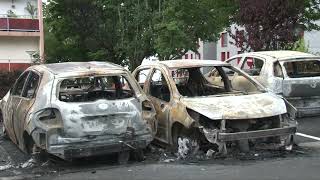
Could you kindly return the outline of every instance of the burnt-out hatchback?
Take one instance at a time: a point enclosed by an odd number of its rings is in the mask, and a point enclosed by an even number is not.
[[[226,63],[212,60],[174,60],[170,61],[163,61],[142,65],[135,70],[133,74],[144,90],[152,102],[157,112],[158,130],[155,139],[172,147],[176,147],[182,145],[188,147],[186,153],[194,152],[193,150],[201,148],[205,149],[214,148],[222,153],[227,153],[227,147],[231,147],[238,144],[242,150],[247,151],[253,145],[265,143],[290,147],[292,144],[292,135],[296,132],[295,109],[281,97],[267,91],[255,80],[242,71]]]
[[[316,116],[320,116],[320,57],[311,54],[293,51],[262,51],[260,52],[253,52],[240,54],[230,58],[227,62],[240,68],[258,81],[270,91],[282,96],[292,104],[297,110],[297,117]]]
[[[29,153],[33,153],[46,152],[67,160],[71,159],[117,152],[123,157],[126,157],[129,152],[133,150],[137,152],[147,146],[153,139],[152,129],[155,125],[155,113],[154,108],[129,72],[120,66],[114,64],[102,62],[76,62],[72,63],[63,63],[40,65],[30,67],[19,77],[13,87],[1,101],[1,111],[3,116],[4,130],[11,140],[15,143],[23,150]]]

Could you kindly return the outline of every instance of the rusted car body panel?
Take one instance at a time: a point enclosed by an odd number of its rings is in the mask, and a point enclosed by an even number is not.
[[[320,115],[320,94],[319,96],[320,88],[320,72],[319,67],[320,61],[320,57],[311,54],[303,53],[292,51],[268,51],[264,52],[260,52],[246,53],[232,57],[226,62],[230,62],[236,59],[242,59],[238,65],[234,64],[240,68],[244,68],[246,58],[254,58],[262,60],[265,63],[261,69],[260,75],[253,75],[253,77],[269,90],[286,98],[297,110],[297,117],[311,116],[315,116]],[[292,74],[291,76],[288,67],[285,65],[289,63],[305,63],[303,68],[310,68],[313,62],[314,70],[313,74],[308,75],[302,73],[295,77]],[[275,72],[280,72],[280,74],[276,76]],[[302,64],[300,64],[300,69],[301,71]],[[280,69],[276,70],[277,66]]]
[[[208,96],[202,95],[195,97],[190,97],[182,95],[178,89],[175,81],[172,76],[172,70],[181,68],[183,69],[204,67],[229,68],[233,68],[230,64],[209,60],[175,60],[171,61],[163,61],[139,67],[132,73],[139,82],[139,72],[150,70],[145,81],[140,84],[154,105],[157,113],[158,127],[158,131],[155,138],[162,142],[170,145],[174,145],[175,131],[181,132],[181,129],[197,129],[206,140],[212,144],[218,145],[221,152],[226,152],[225,148],[226,142],[233,141],[280,136],[288,136],[296,133],[296,122],[293,117],[288,114],[286,102],[280,97],[272,93],[265,92],[250,94],[227,93],[219,95]],[[153,75],[158,71],[161,72],[162,81],[166,80],[166,84],[170,92],[170,99],[167,101],[160,96],[156,97],[152,94],[153,78],[158,76]],[[254,129],[247,128],[266,121],[273,124],[265,129],[262,127]],[[247,75],[242,74],[254,84],[263,90],[263,88],[258,82]],[[235,128],[240,129],[240,132],[230,130]],[[295,110],[290,108],[294,115]],[[245,127],[242,129],[243,123]]]
[[[17,117],[11,118],[8,113],[12,108],[11,103],[13,100],[12,92],[8,92],[1,102],[1,108],[4,121],[4,125],[9,136],[22,150],[27,151],[30,136],[38,149],[39,150],[44,150],[51,154],[55,155],[64,159],[69,159],[129,150],[145,148],[153,139],[153,129],[155,129],[155,111],[153,106],[150,106],[149,100],[128,72],[120,66],[109,63],[91,62],[86,63],[68,63],[41,65],[28,68],[25,72],[33,71],[37,71],[41,77],[35,96],[31,98],[27,98],[16,96],[16,99],[21,103],[16,107],[16,111],[22,111],[23,116],[19,116],[21,123],[18,130],[14,128],[19,124],[12,124]],[[108,77],[121,76],[126,80],[134,93],[129,97],[109,99],[98,95],[92,100],[87,100],[69,101],[61,99],[61,94],[78,98],[83,94],[88,97],[88,93],[75,86],[63,89],[61,84],[65,81],[84,78]],[[144,104],[148,105],[146,108]]]

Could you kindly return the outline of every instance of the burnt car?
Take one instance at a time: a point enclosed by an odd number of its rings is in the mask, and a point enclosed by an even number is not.
[[[173,60],[169,61],[161,61],[139,66],[133,73],[134,76],[146,93],[156,109],[158,125],[158,129],[155,138],[156,141],[170,146],[177,150],[179,141],[184,141],[189,150],[185,153],[194,153],[194,150],[201,148],[206,149],[207,147],[214,148],[221,153],[227,153],[227,147],[234,147],[238,144],[241,150],[248,151],[252,145],[263,143],[272,143],[280,146],[277,147],[292,147],[292,136],[296,133],[295,109],[280,97],[272,93],[266,91],[262,85],[242,71],[226,63],[212,60]]]
[[[257,80],[270,91],[282,96],[292,104],[297,110],[297,116],[300,117],[320,115],[320,57],[311,54],[293,51],[265,51],[263,52],[254,52],[241,54],[230,58],[227,62],[231,63],[232,65],[237,66]]]
[[[54,155],[67,160],[84,157],[118,152],[122,158],[127,157],[129,153],[133,151],[141,154],[141,149],[145,148],[153,139],[153,132],[152,128],[155,128],[155,111],[153,106],[129,72],[120,66],[111,63],[101,62],[71,62],[69,63],[63,63],[39,65],[29,67],[17,80],[12,88],[1,101],[1,111],[3,118],[3,129],[5,134],[22,150],[28,153],[35,154],[39,154],[44,153]]]

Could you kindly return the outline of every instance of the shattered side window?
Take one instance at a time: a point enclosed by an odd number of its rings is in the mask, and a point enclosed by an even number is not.
[[[290,78],[294,78],[309,77],[313,77],[320,76],[320,60],[305,60],[303,61],[298,61],[284,62],[284,66],[287,74]]]
[[[60,85],[59,100],[66,102],[80,102],[95,101],[101,99],[111,100],[122,99],[133,97],[134,93],[131,86],[127,80],[124,76],[94,76],[90,77],[72,78],[63,80]]]
[[[242,66],[241,69],[247,73],[252,76],[259,76],[263,67],[264,63],[265,62],[261,59],[250,57],[246,57]]]

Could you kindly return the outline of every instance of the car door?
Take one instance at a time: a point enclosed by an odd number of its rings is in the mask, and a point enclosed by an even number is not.
[[[34,103],[36,98],[36,92],[37,92],[40,81],[40,73],[34,71],[30,71],[22,92],[21,96],[20,101],[17,106],[15,114],[13,121],[14,121],[14,130],[17,137],[18,142],[20,142],[23,137],[24,127],[27,115],[28,115],[30,109]]]
[[[5,111],[7,114],[6,113],[7,120],[6,118],[5,126],[7,133],[12,141],[15,143],[19,143],[17,141],[17,136],[15,132],[15,129],[17,129],[17,124],[15,123],[16,121],[17,115],[16,117],[17,108],[21,100],[21,96],[23,91],[24,85],[26,83],[29,73],[29,71],[26,71],[18,78],[13,87],[11,93],[10,91],[10,96],[8,100],[8,104]]]
[[[169,127],[170,107],[170,103],[172,95],[170,85],[168,80],[163,71],[157,68],[153,69],[151,74],[148,79],[147,83],[145,85],[145,90],[148,96],[155,108],[157,114],[156,116],[158,123],[157,133],[155,138],[165,143],[169,143],[169,133],[168,129]]]

